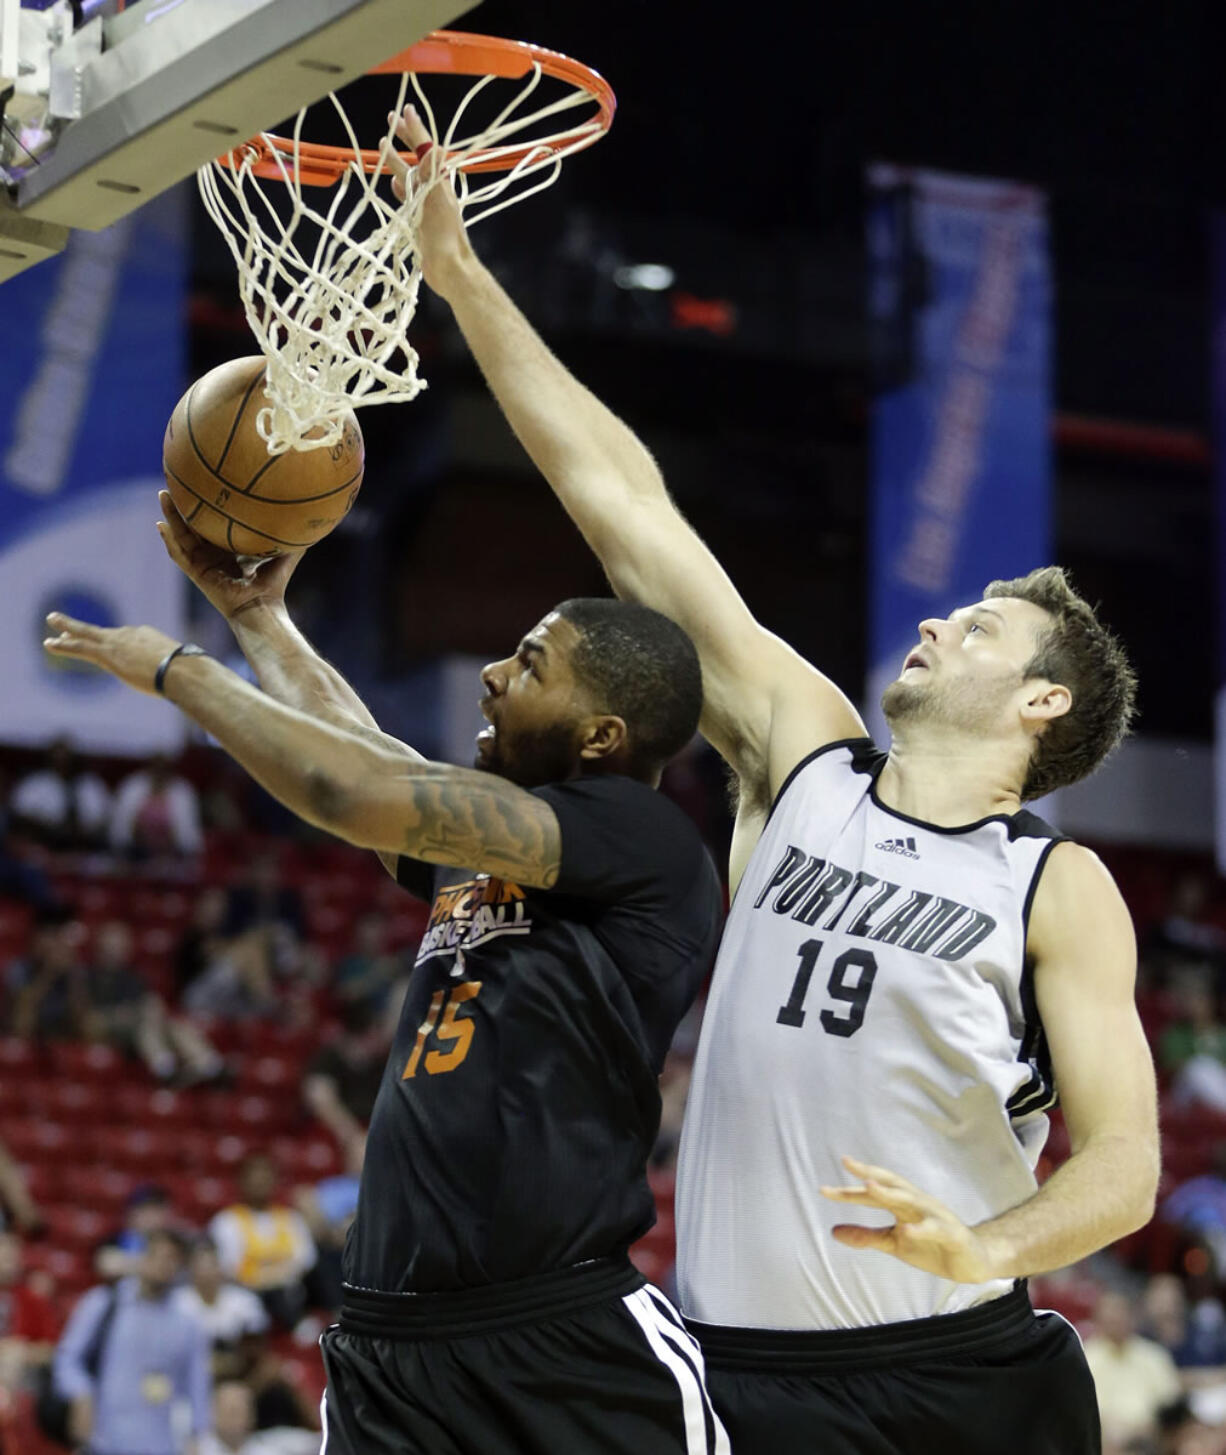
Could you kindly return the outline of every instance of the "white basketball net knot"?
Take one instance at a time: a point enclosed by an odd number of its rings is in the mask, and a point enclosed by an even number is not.
[[[428,191],[449,175],[469,225],[552,185],[566,156],[590,144],[603,128],[594,118],[553,134],[532,138],[532,149],[505,171],[469,174],[461,168],[477,152],[484,160],[515,154],[525,143],[507,140],[569,108],[593,102],[582,89],[529,113],[524,109],[544,74],[538,63],[492,123],[469,138],[458,133],[469,103],[496,77],[481,77],[463,98],[442,138],[416,74],[403,76],[395,111],[401,112],[410,80],[420,104],[419,112],[445,160],[432,180],[421,181],[411,172],[405,203],[379,195],[380,174],[368,175],[355,157],[331,192],[326,214],[309,205],[300,179],[301,132],[306,110],[295,119],[292,152],[273,151],[282,184],[288,190],[290,209],[276,208],[253,168],[254,151],[241,149],[200,169],[197,178],[204,205],[226,239],[236,263],[246,319],[268,361],[265,387],[272,404],[258,413],[257,426],[271,454],[333,446],[341,439],[344,415],[351,408],[413,399],[426,386],[406,333],[416,312],[422,275],[416,252],[417,225]],[[339,98],[330,94],[355,153],[360,146]],[[295,238],[305,222],[308,254],[300,250]],[[382,147],[393,145],[390,130]]]

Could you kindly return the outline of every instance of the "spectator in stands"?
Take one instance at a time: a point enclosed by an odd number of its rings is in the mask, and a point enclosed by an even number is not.
[[[208,1227],[225,1273],[258,1295],[275,1323],[292,1330],[306,1310],[305,1276],[313,1267],[318,1255],[308,1226],[298,1211],[274,1200],[278,1185],[278,1171],[272,1159],[264,1153],[252,1153],[241,1166],[239,1179],[241,1202],[217,1213]]]
[[[198,854],[203,846],[198,799],[194,788],[187,780],[175,774],[169,759],[160,754],[145,768],[132,773],[120,783],[116,795],[110,836],[112,848],[134,860],[181,858]]]
[[[104,1280],[110,1282],[139,1273],[150,1237],[172,1228],[174,1217],[171,1199],[165,1188],[152,1184],[144,1184],[134,1189],[128,1199],[125,1209],[123,1226],[97,1248],[94,1257],[95,1272]]]
[[[86,997],[84,971],[79,954],[86,931],[65,906],[49,905],[37,913],[32,933],[29,954],[25,959],[12,962],[7,973],[11,1004],[10,1026],[13,1033],[21,1038],[42,1040],[78,1038],[82,1032]]]
[[[10,1225],[22,1233],[31,1234],[39,1231],[45,1226],[42,1212],[32,1197],[21,1169],[2,1142],[0,1142],[0,1230]]]
[[[230,887],[224,933],[231,938],[258,926],[275,926],[287,932],[296,945],[306,937],[306,920],[301,896],[296,887],[282,883],[276,855],[268,853],[260,853],[251,858],[243,878]]]
[[[179,941],[174,958],[175,999],[182,1002],[193,985],[208,976],[216,965],[224,959],[230,942],[222,932],[228,909],[228,898],[225,890],[217,885],[203,888],[197,897],[188,923]]]
[[[241,967],[244,977],[253,980],[258,970],[274,1002],[276,1014],[311,1018],[314,1010],[306,1010],[300,1002],[300,993],[313,984],[322,983],[325,965],[319,951],[307,942],[305,910],[297,887],[283,883],[275,854],[261,853],[250,860],[243,878],[229,888],[226,917],[221,933],[231,941],[231,956],[241,947],[246,958]]]
[[[69,739],[60,736],[49,745],[43,767],[17,781],[9,801],[14,831],[56,851],[96,850],[106,846],[112,807],[111,794],[99,775],[83,767]]]
[[[1226,930],[1210,920],[1211,877],[1205,872],[1191,871],[1181,876],[1175,883],[1167,913],[1152,934],[1147,951],[1159,960],[1165,972],[1170,975],[1185,967],[1196,968],[1207,964],[1219,982],[1226,971]]]
[[[97,1287],[85,1295],[74,1310],[55,1354],[55,1380],[58,1391],[71,1402],[70,1433],[94,1455],[179,1455],[184,1447],[176,1426],[176,1405],[190,1405],[193,1443],[211,1429],[212,1419],[208,1340],[198,1321],[179,1307],[171,1293],[183,1269],[185,1245],[177,1233],[163,1229],[150,1235],[138,1276],[121,1281],[113,1290]]]
[[[318,1260],[309,1280],[312,1304],[331,1310],[339,1310],[342,1290],[342,1255],[347,1234],[356,1213],[366,1142],[365,1132],[358,1131],[343,1147],[345,1166],[343,1173],[322,1180],[312,1186],[301,1186],[294,1191],[294,1202],[310,1229],[318,1251]]]
[[[133,936],[128,924],[114,920],[101,926],[96,935],[93,960],[87,979],[86,1032],[91,1040],[107,1043],[125,1054],[138,1056],[158,1080],[186,1086],[217,1080],[225,1074],[225,1063],[196,1026],[186,1019],[171,1016],[162,1000],[132,966]]]
[[[1166,1349],[1180,1370],[1220,1368],[1226,1365],[1226,1314],[1216,1298],[1203,1298],[1190,1306],[1181,1278],[1173,1274],[1159,1274],[1149,1280],[1142,1299],[1142,1331]]]
[[[313,1419],[296,1388],[282,1377],[278,1360],[269,1351],[267,1337],[270,1321],[263,1304],[254,1292],[225,1277],[215,1245],[207,1236],[195,1240],[189,1264],[189,1282],[175,1291],[178,1302],[202,1323],[210,1340],[212,1373],[215,1383],[242,1381],[255,1397],[256,1426],[262,1430],[280,1427],[313,1428]]]
[[[9,798],[7,774],[0,765],[0,897],[12,898],[37,908],[50,904],[54,898],[47,878],[42,869],[27,858],[24,845],[15,829]]]
[[[1193,1406],[1193,1400],[1200,1404],[1199,1396],[1184,1396],[1159,1414],[1159,1438],[1157,1444],[1131,1445],[1125,1455],[1190,1455],[1225,1455],[1226,1441],[1221,1430],[1214,1425],[1220,1423],[1215,1417],[1212,1423],[1202,1422]],[[1114,1449],[1104,1446],[1104,1455],[1115,1455]]]
[[[1219,1279],[1226,1278],[1226,1144],[1218,1144],[1214,1149],[1211,1171],[1181,1183],[1162,1203],[1159,1210],[1161,1218],[1191,1238],[1204,1244],[1212,1259]]]
[[[297,1428],[263,1429],[256,1434],[256,1407],[251,1388],[234,1380],[218,1386],[214,1400],[214,1432],[201,1443],[199,1455],[319,1455],[322,1439],[318,1433]]]
[[[257,926],[231,939],[218,937],[213,940],[211,956],[204,968],[187,988],[183,1000],[184,1008],[190,1012],[235,1021],[282,1016],[286,1009],[279,996],[275,964],[274,931],[267,927]]]
[[[1178,1401],[1183,1390],[1174,1361],[1166,1348],[1136,1333],[1132,1303],[1126,1295],[1112,1291],[1102,1293],[1094,1313],[1094,1334],[1085,1341],[1085,1354],[1094,1378],[1105,1439],[1123,1444],[1136,1439],[1153,1439],[1157,1437],[1159,1412]]]
[[[368,1124],[381,1083],[389,1045],[384,1029],[368,1006],[355,1002],[342,1011],[340,1035],[320,1050],[307,1066],[303,1084],[303,1096],[308,1107],[333,1134],[344,1149],[360,1129]]]
[[[0,1391],[13,1392],[28,1387],[37,1371],[49,1365],[53,1356],[58,1329],[54,1308],[50,1298],[50,1284],[44,1275],[30,1275],[24,1269],[24,1249],[20,1238],[12,1232],[0,1232]]]
[[[249,1289],[227,1278],[222,1269],[216,1246],[209,1237],[196,1239],[189,1261],[187,1282],[175,1291],[176,1302],[199,1321],[209,1337],[214,1381],[247,1379],[258,1362],[269,1325],[269,1317],[259,1297]]]
[[[400,957],[387,949],[388,918],[381,911],[369,911],[358,918],[355,925],[353,947],[337,964],[332,975],[332,992],[341,1004],[367,1007],[374,1016],[383,1016],[393,989],[405,968]]]
[[[1158,1064],[1171,1078],[1172,1091],[1176,1100],[1187,1104],[1198,1103],[1226,1113],[1226,1028],[1219,1019],[1211,969],[1206,964],[1197,969],[1186,969],[1173,981],[1172,990],[1176,1008],[1174,1021],[1162,1035],[1158,1050]]]

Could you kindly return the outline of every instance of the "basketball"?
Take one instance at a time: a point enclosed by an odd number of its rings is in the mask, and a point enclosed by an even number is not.
[[[270,455],[257,427],[258,412],[270,403],[263,386],[266,359],[258,356],[235,359],[219,366],[197,380],[178,402],[166,428],[163,449],[164,475],[174,504],[193,531],[210,542],[239,556],[268,556],[311,545],[330,532],[350,510],[363,479],[364,449],[361,431],[352,410],[345,413],[342,439],[334,446]]]

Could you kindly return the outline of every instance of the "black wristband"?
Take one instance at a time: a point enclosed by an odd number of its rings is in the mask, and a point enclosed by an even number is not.
[[[209,655],[205,649],[196,644],[189,642],[184,642],[175,647],[160,663],[155,673],[154,684],[155,691],[160,695],[164,695],[164,687],[166,674],[172,662],[179,656],[205,656]]]

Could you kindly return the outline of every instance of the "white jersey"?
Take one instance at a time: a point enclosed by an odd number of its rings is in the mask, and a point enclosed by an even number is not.
[[[818,1187],[852,1181],[838,1159],[844,1154],[896,1171],[945,1203],[969,1225],[995,1216],[1031,1197],[1055,1090],[1025,954],[1026,923],[1034,890],[1057,833],[1030,812],[994,816],[960,829],[930,826],[882,806],[874,786],[886,755],[866,739],[829,745],[802,761],[784,784],[737,892],[716,962],[684,1124],[678,1173],[678,1278],[682,1310],[698,1322],[742,1327],[817,1330],[873,1326],[958,1311],[1008,1292],[1008,1280],[967,1286],[930,1275],[877,1251],[846,1248],[830,1236],[836,1222],[890,1223],[881,1211],[828,1201]]]

